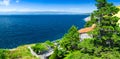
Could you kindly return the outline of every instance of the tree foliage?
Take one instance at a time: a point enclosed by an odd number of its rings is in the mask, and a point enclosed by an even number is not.
[[[8,58],[7,53],[9,51],[1,49],[0,50],[0,59],[7,59]]]
[[[120,57],[119,58],[120,50],[120,28],[117,23],[119,19],[118,17],[114,16],[114,15],[118,13],[119,9],[111,3],[108,3],[107,0],[96,0],[96,4],[97,10],[94,11],[91,15],[91,21],[88,21],[85,26],[88,27],[89,27],[93,24],[96,24],[97,25],[95,29],[92,31],[88,33],[93,35],[93,38],[89,39],[86,39],[81,42],[77,42],[77,40],[70,39],[72,38],[70,37],[76,37],[75,39],[77,39],[77,37],[78,36],[74,36],[77,31],[76,29],[74,33],[73,34],[73,30],[68,32],[62,39],[61,42],[61,46],[67,50],[67,51],[71,50],[73,51],[70,51],[64,59],[91,59],[89,58],[94,59],[119,59]],[[77,44],[77,49],[73,48],[72,49],[73,45],[75,48]],[[74,29],[73,26],[72,28]],[[74,43],[76,44],[73,44]],[[78,52],[75,52],[76,51]],[[108,55],[110,56],[107,56]]]
[[[41,54],[47,51],[48,50],[48,46],[46,44],[42,43],[39,43],[32,47],[32,48],[37,54]]]
[[[98,41],[99,38],[101,41],[101,43],[102,45],[108,47],[106,46],[111,47],[113,47],[116,43],[116,42],[120,40],[120,39],[116,39],[115,37],[119,38],[120,34],[120,30],[117,29],[120,29],[118,25],[117,24],[117,23],[119,19],[118,17],[114,16],[114,15],[118,13],[119,9],[111,3],[108,3],[107,0],[96,0],[97,4],[96,2],[97,10],[92,13],[93,16],[92,17],[91,22],[97,24],[97,26],[95,30],[90,33],[92,34],[95,39],[96,37]],[[88,23],[89,25],[89,22]]]
[[[88,54],[81,53],[80,51],[75,51],[67,55],[64,59],[93,59],[93,57]]]
[[[51,59],[63,59],[65,57],[66,51],[61,49],[58,49],[57,46],[54,50],[54,53],[48,58]]]
[[[78,29],[74,26],[72,26],[69,30],[67,34],[65,34],[60,42],[60,46],[66,50],[70,50],[68,51],[73,50],[77,48],[77,45],[79,41],[79,36]]]
[[[49,58],[50,59],[57,59],[58,57],[57,58],[58,49],[56,48],[55,47],[54,52]]]

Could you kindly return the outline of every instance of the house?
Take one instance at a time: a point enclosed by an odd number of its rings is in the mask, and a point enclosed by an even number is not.
[[[87,38],[92,38],[92,35],[86,34],[89,32],[93,30],[96,26],[96,24],[94,24],[90,27],[84,28],[77,31],[80,33],[79,38],[80,36],[80,41],[81,41]]]

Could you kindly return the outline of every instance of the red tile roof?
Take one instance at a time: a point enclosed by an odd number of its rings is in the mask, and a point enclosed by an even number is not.
[[[78,30],[79,33],[86,33],[92,31],[96,26],[96,24],[94,24],[90,27],[89,27]]]

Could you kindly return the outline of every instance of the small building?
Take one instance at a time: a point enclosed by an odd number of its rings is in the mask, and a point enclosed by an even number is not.
[[[96,24],[94,24],[90,27],[84,28],[77,31],[81,34],[80,35],[79,38],[80,36],[80,41],[81,41],[87,38],[92,38],[92,35],[86,34],[89,32],[93,30],[96,26]]]

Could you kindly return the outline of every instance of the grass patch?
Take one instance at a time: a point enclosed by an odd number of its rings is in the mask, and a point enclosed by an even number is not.
[[[15,49],[12,50],[8,52],[8,59],[38,59],[38,58],[32,55],[27,46],[27,45],[23,46],[20,46]]]

